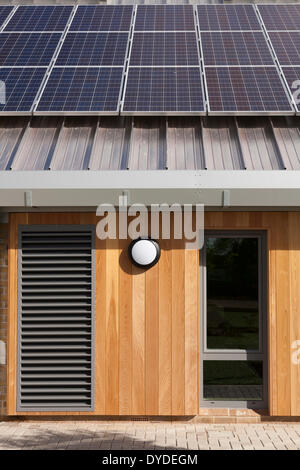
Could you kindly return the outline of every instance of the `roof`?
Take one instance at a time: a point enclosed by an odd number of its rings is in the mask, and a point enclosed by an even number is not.
[[[119,198],[125,191],[131,203],[202,203],[210,207],[300,207],[300,118],[296,117],[155,117],[62,117],[0,118],[0,206],[6,210],[25,207],[52,208],[95,207],[102,202],[108,202],[119,205]]]
[[[95,170],[255,170],[300,170],[300,118],[296,117],[264,117],[258,118],[242,117],[238,118],[228,117],[101,117],[70,117],[66,118],[50,117],[35,117],[31,118],[0,118],[0,171],[34,171],[48,170],[52,171]]]

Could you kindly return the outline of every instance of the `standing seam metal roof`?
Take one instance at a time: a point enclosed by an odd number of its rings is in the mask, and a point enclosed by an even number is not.
[[[47,117],[17,118],[0,118],[0,171],[39,170],[168,170],[300,170],[300,117],[278,117],[274,118],[262,117],[133,117]]]

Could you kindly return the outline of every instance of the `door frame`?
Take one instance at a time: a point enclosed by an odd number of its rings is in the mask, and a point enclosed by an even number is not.
[[[259,289],[259,351],[243,350],[214,350],[214,352],[209,352],[206,348],[206,309],[207,305],[206,276],[206,262],[205,243],[199,254],[199,290],[200,294],[199,311],[200,316],[199,347],[200,356],[199,359],[199,386],[200,408],[241,408],[264,409],[268,408],[269,389],[268,384],[268,298],[267,259],[267,230],[217,229],[209,229],[205,231],[204,239],[214,236],[219,238],[223,237],[242,238],[258,238],[259,243],[258,248],[258,259],[259,271],[258,275]],[[263,361],[263,400],[214,400],[216,401],[208,400],[203,397],[203,361],[213,357],[213,360],[258,360]]]

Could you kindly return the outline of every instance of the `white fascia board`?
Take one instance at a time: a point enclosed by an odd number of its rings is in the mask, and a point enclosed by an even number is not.
[[[275,170],[267,171],[234,170],[230,171],[222,171],[210,170],[200,171],[178,170],[174,171],[169,170],[137,171],[124,170],[120,171],[0,171],[0,189],[20,189],[24,190],[45,189],[74,189],[78,190],[107,189],[226,189],[300,189],[300,171]]]

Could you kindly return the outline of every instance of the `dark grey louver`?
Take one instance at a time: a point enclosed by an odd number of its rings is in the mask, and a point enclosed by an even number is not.
[[[92,410],[93,375],[92,371],[93,331],[93,232],[91,226],[21,226],[19,234],[19,369],[18,410]]]

